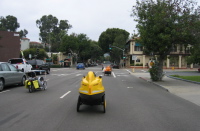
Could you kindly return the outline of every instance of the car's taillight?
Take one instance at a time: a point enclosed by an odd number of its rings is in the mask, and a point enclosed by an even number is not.
[[[16,65],[17,70],[18,69],[18,65]]]
[[[38,65],[36,65],[36,68],[38,68]]]

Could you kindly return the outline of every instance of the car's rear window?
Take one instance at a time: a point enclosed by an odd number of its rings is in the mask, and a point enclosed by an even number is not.
[[[23,64],[23,60],[21,59],[11,59],[10,58],[9,63],[14,64]]]
[[[28,63],[32,65],[41,65],[46,63],[42,60],[29,60]]]

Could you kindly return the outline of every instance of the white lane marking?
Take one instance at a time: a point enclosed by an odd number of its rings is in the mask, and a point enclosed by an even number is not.
[[[115,73],[118,74],[126,74],[124,73]]]
[[[83,74],[78,74],[75,76],[79,76]]]
[[[146,72],[148,71],[142,70],[140,71],[145,72]]]
[[[72,91],[68,91],[68,92],[64,94],[64,95],[60,97],[62,99],[63,98],[71,92]]]
[[[116,75],[119,76],[129,76],[127,75]]]
[[[134,88],[132,87],[126,87],[129,88]]]
[[[0,92],[0,93],[4,93],[9,91],[11,90],[7,90]]]
[[[68,74],[50,74],[53,75],[62,76],[66,76],[74,74],[80,73],[82,71],[77,72]]]
[[[129,73],[133,73],[131,71],[127,70]]]
[[[112,73],[114,77],[115,79],[116,77],[114,72],[113,71]]]
[[[49,79],[48,79],[45,81],[49,81]]]

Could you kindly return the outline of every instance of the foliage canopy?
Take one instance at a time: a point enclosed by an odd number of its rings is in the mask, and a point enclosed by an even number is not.
[[[196,3],[192,1],[184,0],[147,0],[143,1],[137,0],[136,4],[133,8],[132,12],[132,16],[135,17],[135,21],[138,22],[137,27],[139,34],[139,39],[136,40],[141,43],[144,48],[144,52],[149,55],[149,54],[158,55],[158,68],[157,75],[159,79],[157,80],[162,80],[163,66],[163,62],[167,57],[175,46],[179,44],[184,45],[186,48],[188,44],[193,45],[198,42],[197,41],[195,33],[194,34],[196,22],[199,18],[198,11],[195,7]]]

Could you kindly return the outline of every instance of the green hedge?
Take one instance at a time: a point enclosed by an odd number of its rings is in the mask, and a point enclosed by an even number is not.
[[[130,66],[143,66],[143,64],[139,64],[133,65],[135,64],[130,64]]]
[[[54,64],[49,67],[51,68],[61,68],[61,65],[57,64]]]

